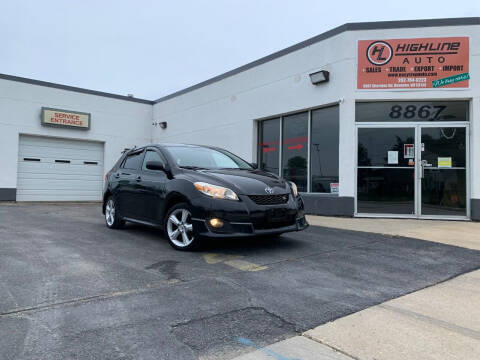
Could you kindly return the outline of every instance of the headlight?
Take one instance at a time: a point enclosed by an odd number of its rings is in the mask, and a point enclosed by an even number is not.
[[[292,190],[294,196],[297,197],[298,195],[298,189],[295,183],[291,181],[289,181],[290,186]]]
[[[225,199],[238,201],[239,199],[236,193],[229,189],[224,187],[213,185],[207,183],[201,182],[195,182],[194,185],[196,189],[204,194],[212,197],[218,199]]]

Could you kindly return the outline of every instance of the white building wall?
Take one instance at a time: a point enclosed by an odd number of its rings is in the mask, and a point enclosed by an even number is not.
[[[0,78],[0,151],[1,155],[0,188],[16,188],[19,134],[27,134],[104,142],[104,172],[108,171],[118,159],[124,147],[130,147],[134,145],[141,145],[151,142],[151,131],[152,105],[65,90],[8,80]],[[49,107],[91,113],[91,130],[68,129],[56,127],[45,127],[40,124],[41,107]]]
[[[2,153],[0,180],[0,189],[16,189],[17,159],[19,134],[29,134],[105,142],[105,172],[115,162],[123,148],[154,142],[178,142],[214,145],[226,148],[248,160],[256,161],[256,120],[336,103],[340,106],[339,176],[340,180],[340,196],[353,198],[355,194],[355,101],[410,100],[429,100],[454,99],[471,101],[470,128],[470,154],[471,198],[480,199],[480,161],[476,155],[480,153],[480,31],[480,25],[450,26],[347,31],[313,44],[203,87],[152,105],[4,79],[0,79],[0,149]],[[470,36],[470,90],[356,91],[356,40],[365,39],[415,38],[422,37],[447,37],[452,36]],[[92,128],[88,131],[46,127],[40,125],[41,106],[92,113]],[[309,74],[319,70],[329,70],[330,82],[317,86],[311,84]],[[165,121],[169,124],[165,130],[151,123]]]
[[[340,102],[340,196],[353,197],[355,192],[354,175],[356,147],[355,140],[355,100],[379,100],[476,99],[473,103],[471,118],[472,134],[472,154],[480,151],[480,119],[479,108],[480,84],[477,80],[480,76],[480,25],[410,28],[345,32],[203,87],[155,104],[153,114],[154,122],[167,121],[167,130],[156,127],[153,131],[153,142],[179,142],[214,145],[226,148],[248,160],[256,161],[255,130],[255,120],[333,103]],[[367,39],[414,38],[423,37],[447,37],[452,36],[470,36],[470,90],[366,91],[356,91],[356,40]],[[480,199],[480,165],[477,158],[471,164],[471,196]],[[311,85],[309,74],[321,69],[330,71],[330,82],[316,86]]]

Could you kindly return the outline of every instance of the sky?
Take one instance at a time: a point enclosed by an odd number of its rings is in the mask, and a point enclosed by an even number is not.
[[[133,93],[135,97],[152,100],[185,88],[297,43],[348,22],[355,22],[480,16],[480,0],[424,1],[413,0],[374,2],[357,1],[271,0],[177,0],[173,1],[123,0],[31,0],[0,0],[0,73],[125,95]]]

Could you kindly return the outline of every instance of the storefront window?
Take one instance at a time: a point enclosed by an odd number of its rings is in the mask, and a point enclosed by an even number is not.
[[[286,179],[295,182],[299,191],[306,192],[307,190],[307,168],[308,126],[308,112],[305,112],[283,117],[283,133],[282,156],[282,176]]]
[[[259,154],[259,168],[261,169],[279,175],[279,165],[280,127],[280,118],[273,119],[260,122],[259,124],[259,144],[258,148]]]
[[[339,113],[338,106],[333,107],[325,108],[312,111],[311,138],[311,191],[325,193],[338,193],[339,169]]]
[[[285,179],[295,182],[300,192],[338,193],[339,186],[339,106],[333,106],[262,121],[259,124],[258,162],[261,169],[280,175]],[[311,119],[310,148],[309,150],[309,118]],[[308,181],[308,171],[310,166],[310,185]],[[310,151],[310,164],[308,162],[308,151]],[[280,125],[282,130],[282,139],[280,139]],[[282,149],[278,148],[282,143]],[[281,168],[279,172],[279,164],[281,164]]]

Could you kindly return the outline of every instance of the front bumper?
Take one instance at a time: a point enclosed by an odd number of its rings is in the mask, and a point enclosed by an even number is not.
[[[309,226],[305,218],[303,202],[301,197],[293,198],[292,195],[287,203],[279,205],[258,205],[247,196],[240,196],[240,201],[236,201],[213,199],[202,196],[197,198],[192,201],[192,221],[195,233],[201,236],[217,238],[258,236],[263,235],[278,234],[288,232],[304,230]],[[220,228],[213,228],[209,223],[210,218],[218,218],[223,221],[224,226]]]

